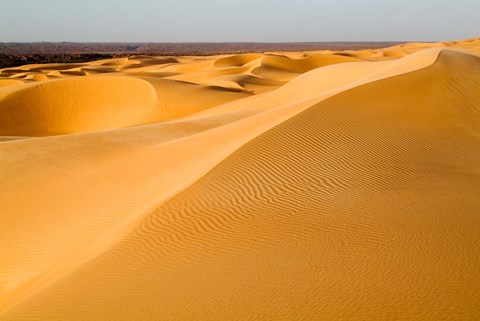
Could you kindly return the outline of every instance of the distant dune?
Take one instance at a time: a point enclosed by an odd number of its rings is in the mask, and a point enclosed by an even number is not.
[[[70,64],[39,64],[0,69],[0,321],[64,320],[480,320],[480,38],[455,42],[402,44],[380,49],[250,53],[209,56],[136,56]]]

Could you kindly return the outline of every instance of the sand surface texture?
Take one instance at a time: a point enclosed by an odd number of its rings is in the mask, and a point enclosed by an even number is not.
[[[411,43],[378,50],[289,53],[258,53],[202,57],[135,57],[74,64],[43,64],[0,69],[0,320],[344,320],[480,320],[480,38],[447,43]]]

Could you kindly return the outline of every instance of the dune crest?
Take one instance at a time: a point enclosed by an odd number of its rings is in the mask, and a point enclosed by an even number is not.
[[[0,216],[0,320],[72,320],[299,319],[325,320],[360,319],[478,319],[480,258],[476,254],[480,239],[480,75],[479,38],[463,41],[433,44],[408,44],[377,50],[336,52],[243,54],[207,57],[134,57],[71,65],[34,65],[0,70]]]

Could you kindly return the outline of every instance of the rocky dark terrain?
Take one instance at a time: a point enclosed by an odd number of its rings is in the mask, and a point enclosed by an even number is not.
[[[207,55],[248,52],[293,51],[338,50],[351,50],[380,48],[398,44],[394,42],[307,42],[285,43],[86,43],[64,42],[59,43],[47,42],[36,42],[34,43],[0,43],[0,68],[19,66],[27,64],[46,63],[69,63],[90,61],[109,58],[124,57],[135,55],[168,56],[199,55]]]

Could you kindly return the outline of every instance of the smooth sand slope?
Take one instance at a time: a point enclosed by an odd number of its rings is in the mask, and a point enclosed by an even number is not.
[[[433,44],[411,44],[362,52],[281,53],[179,58],[143,57],[102,61],[76,65],[33,65],[1,70],[0,87],[0,212],[0,320],[299,320],[474,320],[480,318],[480,125],[480,40]]]

